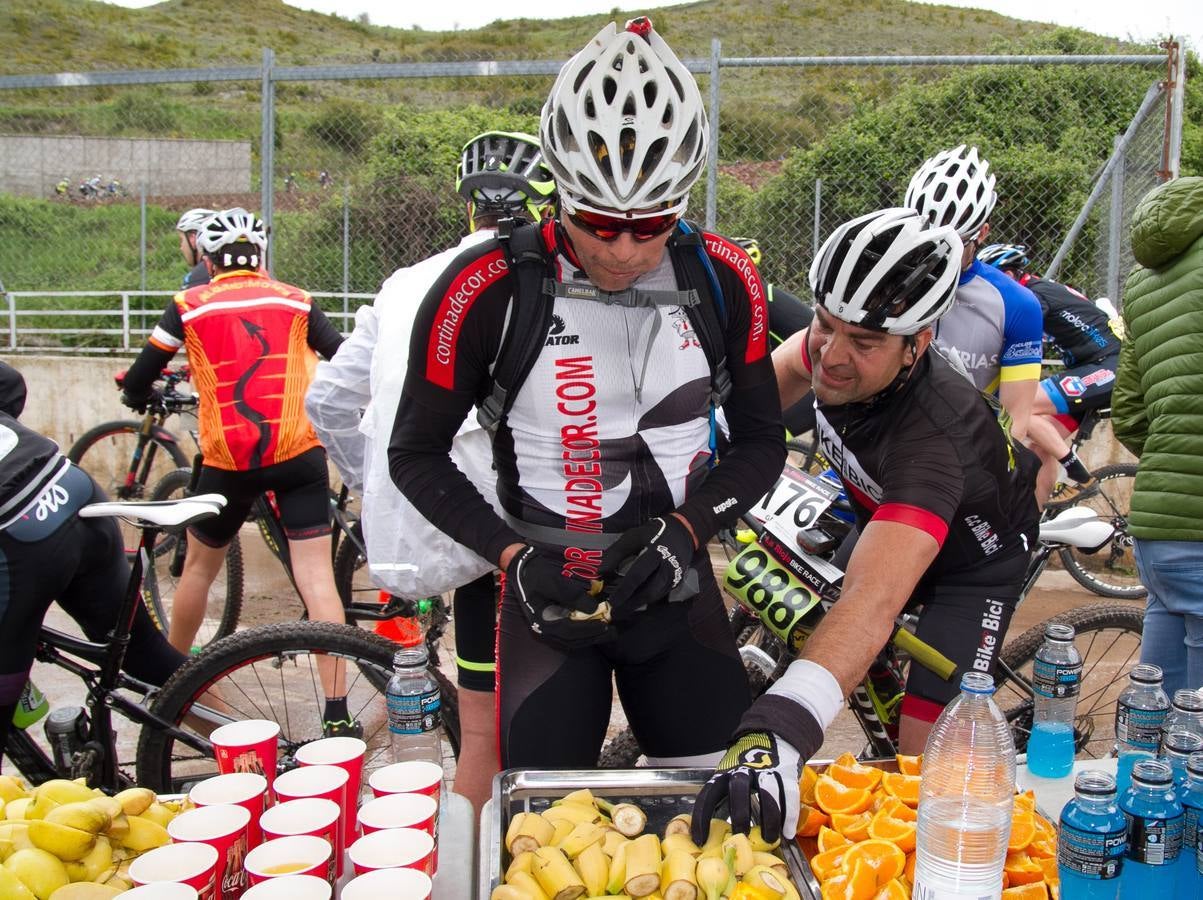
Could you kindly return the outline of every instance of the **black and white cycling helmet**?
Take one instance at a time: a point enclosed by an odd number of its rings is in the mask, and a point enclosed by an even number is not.
[[[1027,245],[1021,244],[1000,244],[988,245],[977,253],[977,258],[983,263],[1003,270],[1012,269],[1025,270],[1030,264],[1030,251]]]
[[[701,173],[707,157],[708,129],[706,112],[695,79],[645,17],[632,19],[620,33],[613,22],[607,25],[562,68],[542,111],[540,130],[541,147],[557,181],[562,207],[569,213],[582,210],[604,214],[625,213],[632,219],[684,212],[689,191]]]
[[[817,303],[837,319],[865,328],[901,335],[914,334],[931,325],[952,307],[961,270],[962,241],[952,227],[933,225],[909,208],[890,208],[861,216],[840,226],[823,244],[809,270],[809,281]]]
[[[202,252],[214,258],[217,263],[226,269],[234,266],[256,268],[260,261],[260,254],[266,250],[267,240],[263,224],[259,218],[242,208],[237,207],[215,213],[204,224],[197,238],[197,245]],[[238,244],[249,245],[247,249],[236,252]],[[258,248],[259,253],[251,252],[250,247]],[[232,249],[222,253],[227,247]]]
[[[203,208],[193,208],[183,213],[177,221],[176,230],[185,233],[199,232],[205,221],[215,214],[214,210]]]
[[[951,225],[965,242],[974,239],[982,227],[988,220],[997,200],[994,175],[988,173],[989,163],[979,157],[977,148],[961,145],[951,150],[946,150],[925,161],[912,178],[906,192],[904,205],[917,211],[935,225]]]
[[[555,189],[554,177],[546,164],[537,138],[528,134],[491,131],[476,136],[464,146],[456,176],[456,191],[474,206],[474,212],[505,216],[526,215],[533,221],[539,221],[544,209],[554,201]]]

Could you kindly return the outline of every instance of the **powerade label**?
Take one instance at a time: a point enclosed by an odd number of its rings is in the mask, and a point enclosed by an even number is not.
[[[1157,866],[1172,863],[1177,859],[1182,847],[1184,816],[1180,815],[1169,819],[1156,819],[1137,816],[1124,812],[1128,822],[1127,834],[1128,838],[1127,858],[1137,862]]]
[[[441,695],[436,686],[435,690],[421,694],[405,695],[388,695],[387,702],[390,731],[395,734],[419,734],[433,730],[440,725]]]
[[[1118,741],[1128,745],[1128,748],[1144,750],[1156,754],[1160,745],[1160,728],[1169,710],[1165,709],[1145,709],[1133,708],[1121,699],[1117,704],[1116,723],[1116,736]]]
[[[1198,845],[1199,833],[1200,809],[1192,806],[1185,806],[1182,850],[1186,853],[1196,853]]]
[[[1127,839],[1127,831],[1099,832],[1084,831],[1070,826],[1062,820],[1059,828],[1057,858],[1058,864],[1086,878],[1104,880],[1114,879],[1120,876]]]
[[[1037,656],[1033,665],[1033,689],[1043,696],[1053,698],[1067,698],[1079,696],[1082,670],[1082,663],[1071,664],[1046,661]]]

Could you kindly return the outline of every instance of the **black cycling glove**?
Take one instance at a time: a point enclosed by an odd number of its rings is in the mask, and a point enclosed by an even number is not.
[[[695,843],[706,841],[711,818],[721,818],[717,813],[724,800],[728,803],[732,831],[746,834],[753,825],[753,801],[757,801],[759,822],[765,840],[769,842],[794,835],[800,814],[799,778],[802,764],[799,753],[793,746],[770,732],[759,731],[741,735],[729,747],[713,775],[696,796],[690,833]]]
[[[121,399],[122,404],[128,408],[140,414],[145,414],[149,406],[155,406],[162,402],[162,395],[160,391],[152,389],[148,394],[136,396],[124,391],[122,392]]]
[[[640,526],[627,530],[603,553],[599,567],[599,574],[605,581],[620,576],[608,596],[615,620],[630,618],[634,613],[652,603],[665,599],[685,578],[696,550],[693,538],[686,526],[673,515],[652,519]]]
[[[613,637],[613,630],[605,619],[571,618],[573,612],[591,614],[597,612],[599,599],[589,594],[587,581],[562,575],[562,563],[552,555],[529,544],[515,555],[506,569],[507,591],[512,591],[532,631],[552,644],[567,648],[590,645]]]

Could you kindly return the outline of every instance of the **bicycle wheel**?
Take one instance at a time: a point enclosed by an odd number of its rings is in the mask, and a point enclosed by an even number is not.
[[[243,601],[244,576],[243,559],[239,537],[236,533],[228,546],[224,562],[209,591],[204,618],[193,641],[193,653],[217,640],[233,633],[237,628]],[[157,627],[166,635],[171,621],[172,606],[179,579],[171,574],[170,569],[176,555],[178,541],[184,540],[186,549],[188,537],[184,534],[163,534],[156,543],[143,583],[143,601]],[[182,468],[169,473],[154,488],[150,499],[157,501],[182,498],[186,496],[192,473],[191,468]]]
[[[67,452],[68,458],[87,472],[112,499],[126,501],[148,500],[154,487],[173,470],[189,465],[190,461],[172,433],[155,425],[137,468],[130,471],[141,436],[142,422],[135,420],[120,420],[101,424],[84,433]],[[122,531],[124,546],[130,551],[137,546],[140,535],[133,526],[118,520]]]
[[[1018,752],[1025,752],[1032,724],[1031,672],[1036,653],[1043,642],[1045,626],[1051,622],[1073,626],[1076,632],[1075,643],[1083,659],[1081,691],[1076,708],[1075,728],[1078,753],[1091,758],[1103,758],[1111,753],[1115,739],[1115,707],[1119,695],[1127,684],[1130,668],[1139,661],[1143,614],[1140,609],[1120,604],[1096,603],[1060,614],[1027,630],[1004,647],[1001,659],[1018,677],[1018,682],[999,670],[996,700],[1008,719]]]
[[[384,690],[392,671],[393,646],[387,640],[350,626],[316,622],[293,622],[245,630],[216,643],[186,663],[164,684],[150,712],[194,735],[204,737],[220,724],[246,719],[269,719],[280,724],[278,771],[295,767],[295,748],[322,736],[323,693],[317,667],[318,658],[331,656],[345,661],[347,703],[352,716],[361,723],[366,744],[364,786],[371,771],[392,761]],[[203,754],[150,725],[142,728],[137,751],[138,783],[161,791],[178,792],[217,771],[211,751]],[[449,779],[454,773],[454,755],[460,736],[457,703],[444,701],[444,768]],[[446,682],[435,672],[441,686]]]
[[[1094,472],[1100,483],[1099,492],[1074,505],[1093,509],[1102,520],[1110,522],[1117,530],[1108,544],[1092,555],[1072,547],[1062,548],[1059,553],[1063,566],[1079,584],[1100,596],[1121,599],[1143,599],[1148,592],[1140,581],[1134,558],[1132,538],[1127,529],[1132,493],[1137,465],[1124,463],[1104,467]]]

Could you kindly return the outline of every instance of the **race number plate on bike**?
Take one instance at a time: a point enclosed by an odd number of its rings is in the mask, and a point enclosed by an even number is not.
[[[821,597],[832,588],[832,584],[798,560],[787,568],[775,556],[780,548],[773,546],[773,552],[768,548],[778,542],[767,532],[761,539],[749,545],[729,563],[724,575],[724,587],[737,601],[754,614],[793,651],[799,650],[806,637],[821,617],[821,606],[831,602]],[[814,563],[840,574],[835,567],[820,560],[808,558]],[[798,556],[807,557],[805,553],[798,551]]]
[[[839,487],[787,464],[771,490],[762,497],[749,511],[749,515],[762,522],[776,521],[783,525],[791,526],[796,530],[808,529],[816,525],[822,514],[839,496]]]

